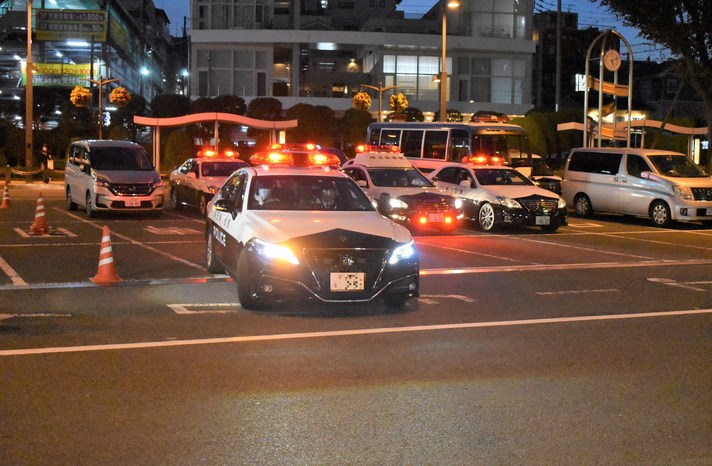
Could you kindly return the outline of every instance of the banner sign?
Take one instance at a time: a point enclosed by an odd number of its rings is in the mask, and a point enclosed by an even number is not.
[[[33,83],[33,87],[40,86],[57,86],[70,87],[81,86],[88,87],[90,75],[90,64],[60,64],[54,63],[50,64],[38,63],[33,63],[34,72],[32,77]],[[26,87],[26,64],[23,60],[21,67],[22,77],[22,85]]]
[[[70,10],[48,9],[38,9],[36,16],[36,40],[53,41],[61,41],[73,39],[97,42],[102,42],[106,41],[107,23],[105,10]]]

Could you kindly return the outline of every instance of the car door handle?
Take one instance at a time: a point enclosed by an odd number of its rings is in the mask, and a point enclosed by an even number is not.
[[[616,182],[627,183],[627,179],[624,177],[620,177],[616,176],[615,178],[614,176],[614,182]]]

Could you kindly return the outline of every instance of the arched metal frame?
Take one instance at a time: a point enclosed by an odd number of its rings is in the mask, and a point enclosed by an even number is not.
[[[590,77],[590,70],[591,54],[596,42],[601,41],[600,51],[598,60],[599,66],[598,91],[599,91],[598,106],[599,116],[597,136],[597,145],[601,148],[602,128],[603,98],[605,85],[604,76],[604,65],[603,61],[606,50],[606,39],[611,35],[618,37],[625,45],[627,49],[628,71],[627,98],[628,96],[627,111],[627,116],[626,147],[630,147],[632,99],[633,91],[633,54],[632,49],[628,41],[619,33],[614,28],[603,32],[593,40],[587,51],[586,57],[585,74],[587,82],[585,87],[584,102],[584,117],[583,147],[588,147],[588,134],[590,129],[588,119],[588,105],[589,89],[592,85],[593,80]],[[619,88],[618,81],[618,69],[614,73],[613,90]],[[613,130],[615,135],[615,120],[614,118]],[[614,91],[614,100],[618,95]]]

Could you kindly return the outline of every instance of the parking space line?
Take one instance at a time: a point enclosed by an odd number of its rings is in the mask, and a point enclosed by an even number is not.
[[[14,286],[23,286],[28,285],[11,266],[0,256],[0,268],[8,277],[11,281]]]
[[[156,341],[114,344],[35,348],[0,350],[0,357],[47,354],[90,352],[174,347],[276,341],[387,334],[434,331],[506,327],[537,325],[544,325],[651,318],[691,316],[698,315],[712,314],[712,309],[698,309],[696,310],[666,311],[628,314],[614,314],[548,318],[518,320],[425,325],[415,326],[371,328],[285,334],[257,335],[202,339]]]

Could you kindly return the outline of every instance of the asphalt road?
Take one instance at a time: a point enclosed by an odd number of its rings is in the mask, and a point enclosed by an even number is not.
[[[379,304],[340,306],[293,304],[253,313],[242,310],[230,279],[204,271],[202,221],[193,213],[166,211],[161,219],[130,217],[89,219],[81,212],[66,212],[59,186],[42,186],[52,236],[23,236],[33,221],[38,185],[11,187],[12,207],[0,213],[0,464],[440,464],[485,465],[712,464],[712,277],[712,231],[695,224],[656,230],[646,220],[604,215],[587,220],[571,218],[569,226],[549,235],[535,229],[488,234],[463,228],[454,235],[420,235],[415,238],[421,255],[421,297],[396,313]],[[96,272],[103,225],[109,226],[120,285],[98,286],[88,281]]]

